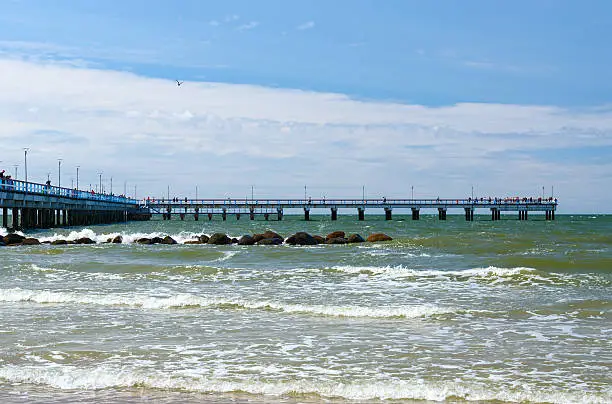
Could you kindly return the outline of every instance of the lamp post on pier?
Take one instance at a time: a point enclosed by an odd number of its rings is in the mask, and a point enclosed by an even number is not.
[[[27,152],[31,149],[29,148],[24,148],[24,158],[25,180],[26,184],[28,182],[27,165]]]
[[[98,173],[99,177],[99,189],[98,187],[99,193],[102,193],[102,174],[104,173],[100,172]]]
[[[19,165],[18,164],[14,164],[14,170],[15,168],[14,174],[15,180],[18,180],[18,169]]]
[[[411,199],[414,200],[414,186],[411,186]]]
[[[60,157],[58,160],[58,187],[61,187],[61,164],[62,160]]]
[[[79,170],[80,166],[76,166],[76,187],[78,191],[79,188]]]

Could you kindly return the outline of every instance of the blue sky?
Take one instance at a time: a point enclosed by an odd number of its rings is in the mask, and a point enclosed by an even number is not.
[[[604,1],[326,1],[73,1],[3,1],[0,22],[0,85],[3,92],[0,136],[7,146],[0,164],[18,164],[22,147],[32,147],[33,175],[46,177],[55,155],[63,158],[67,167],[86,164],[82,155],[86,150],[93,183],[98,170],[141,186],[143,194],[160,194],[170,182],[179,194],[189,194],[195,181],[206,183],[212,197],[239,194],[253,185],[269,196],[297,196],[307,181],[315,193],[341,197],[353,196],[364,185],[375,195],[402,196],[415,183],[423,198],[449,191],[454,198],[475,184],[486,194],[536,194],[542,185],[558,190],[568,212],[609,211],[604,202],[611,196],[606,186],[612,178],[612,110],[609,98],[612,91],[612,53],[607,43],[612,34],[612,5]],[[201,173],[210,171],[204,160],[225,172],[211,179]],[[163,174],[154,177],[144,167],[154,164]],[[164,174],[174,171],[180,160],[181,179]],[[180,88],[170,86],[176,77],[187,82]],[[585,205],[581,198],[586,192],[596,197]]]

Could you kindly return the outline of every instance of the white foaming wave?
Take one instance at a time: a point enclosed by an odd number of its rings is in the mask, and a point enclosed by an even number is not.
[[[526,267],[503,268],[491,266],[484,268],[474,268],[463,270],[420,270],[408,268],[398,264],[398,266],[385,266],[381,267],[373,266],[336,266],[325,268],[329,269],[352,274],[361,274],[368,273],[377,275],[382,274],[409,277],[489,277],[493,276],[502,277],[514,276],[523,273],[533,273],[537,269]]]
[[[217,298],[205,298],[189,294],[180,294],[164,297],[143,295],[105,294],[88,294],[72,292],[41,290],[31,290],[16,288],[10,289],[0,289],[0,302],[28,302],[42,304],[82,304],[139,307],[146,309],[163,309],[196,307],[203,308],[228,307],[257,310],[274,310],[285,313],[340,317],[401,318],[411,318],[426,317],[454,312],[452,308],[444,308],[433,305],[376,307],[352,306],[302,305],[268,301],[254,301],[243,299]]]
[[[8,229],[1,227],[0,228],[0,237],[6,236],[9,232]],[[25,237],[25,235],[23,232],[19,231],[15,231],[14,233]]]
[[[315,395],[328,398],[340,398],[350,400],[422,400],[435,401],[456,400],[549,403],[604,404],[612,401],[612,388],[607,388],[600,392],[581,392],[576,389],[542,389],[527,385],[518,389],[505,388],[501,386],[461,382],[425,381],[421,379],[356,381],[345,383],[328,380],[295,380],[275,383],[258,380],[242,380],[207,377],[192,373],[186,370],[171,373],[125,366],[120,367],[104,365],[83,368],[72,365],[48,364],[27,366],[7,365],[0,367],[0,378],[12,383],[24,383],[49,386],[63,390],[93,390],[109,388],[131,388],[135,386],[159,389],[221,394],[226,393],[243,393],[276,397],[302,395]]]
[[[71,231],[68,235],[55,233],[51,236],[40,237],[38,241],[45,242],[52,242],[58,240],[62,240],[73,241],[85,237],[89,238],[97,243],[103,243],[118,236],[121,236],[125,244],[133,243],[142,238],[151,238],[156,237],[165,238],[168,234],[159,232],[143,233],[127,233],[117,232],[96,234],[94,230],[87,228],[77,231]],[[186,241],[197,239],[202,233],[182,232],[181,233],[170,235],[177,243],[182,244]]]

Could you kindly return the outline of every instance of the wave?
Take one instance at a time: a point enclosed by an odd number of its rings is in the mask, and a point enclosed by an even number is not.
[[[341,272],[351,274],[362,274],[378,276],[383,276],[400,279],[405,278],[451,281],[474,281],[486,283],[491,285],[502,284],[513,284],[519,286],[546,285],[576,285],[584,283],[592,283],[604,285],[608,285],[612,283],[597,274],[579,273],[562,273],[543,271],[528,267],[518,267],[506,268],[493,266],[473,268],[460,270],[448,270],[418,269],[408,268],[401,265],[395,266],[346,266],[338,266],[326,267],[323,271]]]
[[[269,382],[256,379],[251,380],[208,377],[186,372],[171,373],[125,366],[120,367],[104,365],[93,367],[78,367],[74,365],[50,364],[49,365],[27,366],[7,365],[0,367],[0,378],[10,383],[24,383],[49,386],[61,390],[94,390],[114,388],[144,388],[203,393],[223,394],[234,393],[280,397],[312,396],[330,399],[359,400],[418,400],[441,401],[445,400],[550,403],[581,403],[600,404],[612,402],[612,389],[608,388],[599,392],[586,392],[570,388],[557,388],[545,389],[522,384],[517,387],[498,385],[486,385],[482,383],[432,381],[420,379],[406,380],[355,380],[351,382],[341,382],[330,380],[292,380],[280,382]]]
[[[161,237],[162,238],[168,235],[167,233],[158,232],[144,233],[130,233],[114,232],[97,234],[93,229],[85,228],[78,231],[72,231],[68,234],[61,234],[55,233],[50,236],[43,236],[38,238],[40,242],[52,242],[58,240],[74,241],[78,239],[86,237],[98,243],[104,243],[118,236],[121,236],[125,244],[135,243],[138,239],[145,238]],[[198,239],[196,238],[203,233],[185,232],[179,232],[181,233],[169,235],[180,244],[184,243],[186,241]]]
[[[212,308],[262,310],[276,311],[291,314],[298,314],[339,317],[402,318],[417,318],[452,313],[453,309],[439,307],[434,305],[373,307],[357,306],[307,305],[268,301],[254,301],[243,299],[219,298],[207,298],[189,294],[179,294],[165,297],[145,295],[107,294],[88,294],[72,292],[11,288],[13,289],[0,289],[0,302],[28,302],[42,304],[84,304],[110,306],[128,306],[146,309]]]

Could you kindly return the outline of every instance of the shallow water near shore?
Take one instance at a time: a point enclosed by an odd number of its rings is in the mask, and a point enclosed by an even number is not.
[[[7,403],[99,401],[110,402],[344,403],[349,402],[457,402],[612,403],[612,215],[559,215],[553,223],[534,215],[527,222],[508,217],[494,223],[484,216],[466,223],[462,216],[449,216],[446,222],[424,214],[418,222],[397,214],[391,222],[379,216],[367,216],[363,223],[347,215],[334,222],[320,215],[305,223],[301,216],[285,216],[283,221],[244,220],[157,221],[28,232],[41,240],[91,238],[101,243],[90,245],[0,247],[0,400]],[[286,237],[298,231],[322,235],[338,230],[365,236],[380,231],[395,238],[389,242],[304,247],[278,246],[140,245],[130,242],[141,237],[169,235],[181,242],[203,233],[225,232],[234,238],[271,229]],[[123,235],[125,244],[101,244],[114,235]]]

